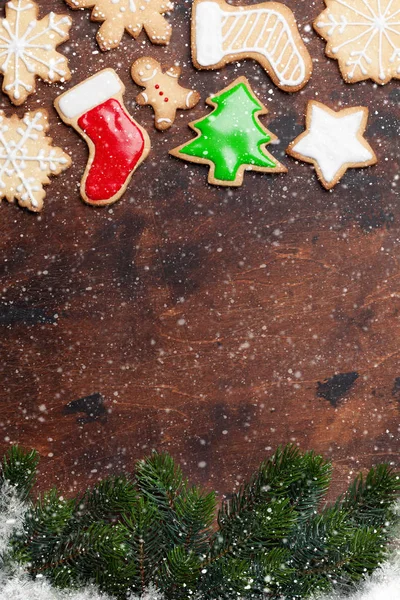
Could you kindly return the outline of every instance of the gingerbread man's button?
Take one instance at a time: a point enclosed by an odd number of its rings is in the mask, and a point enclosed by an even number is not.
[[[165,130],[172,126],[175,119],[177,109],[186,110],[192,108],[198,103],[200,96],[196,91],[184,88],[179,85],[178,81],[181,71],[180,67],[172,66],[163,73],[160,63],[152,58],[144,57],[139,59],[132,65],[131,74],[134,82],[146,89],[137,96],[136,100],[139,105],[151,105],[155,113],[155,127],[160,130]]]

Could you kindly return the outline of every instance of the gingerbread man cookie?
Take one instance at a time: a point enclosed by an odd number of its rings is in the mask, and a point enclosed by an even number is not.
[[[155,127],[160,130],[165,130],[171,127],[175,119],[177,109],[187,110],[194,107],[198,102],[200,98],[199,93],[193,90],[187,89],[179,85],[178,80],[181,73],[180,67],[174,66],[163,72],[160,63],[153,58],[143,57],[134,62],[131,69],[131,74],[134,82],[146,89],[137,96],[136,100],[139,105],[151,105],[155,112]]]

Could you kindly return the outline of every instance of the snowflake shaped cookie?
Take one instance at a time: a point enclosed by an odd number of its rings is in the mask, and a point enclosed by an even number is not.
[[[168,0],[64,0],[71,8],[76,9],[93,8],[91,19],[103,23],[98,32],[96,38],[101,50],[106,51],[117,47],[121,41],[125,30],[136,39],[144,28],[149,38],[153,44],[168,44],[172,33],[172,28],[162,15],[173,9],[173,4]]]
[[[28,112],[21,120],[15,114],[10,118],[5,117],[4,111],[0,111],[0,199],[5,198],[11,203],[15,198],[20,205],[34,212],[38,212],[42,209],[45,192],[42,186],[50,183],[49,175],[57,175],[71,166],[71,158],[59,148],[52,146],[52,139],[45,135],[49,127],[47,113],[39,110],[32,112]]]
[[[400,78],[400,0],[325,0],[327,7],[314,23],[314,27],[319,34],[328,41],[325,53],[330,57],[338,60],[342,76],[346,82],[353,83],[367,79],[371,79],[380,84],[386,84],[393,78]]]
[[[6,5],[6,18],[0,21],[0,70],[4,76],[3,85],[3,91],[8,94],[12,102],[20,106],[35,89],[35,78],[38,76],[49,83],[69,80],[71,76],[66,58],[55,50],[57,46],[67,40],[72,21],[69,16],[50,13],[41,20],[37,20],[38,14],[38,6],[31,0],[11,0]]]

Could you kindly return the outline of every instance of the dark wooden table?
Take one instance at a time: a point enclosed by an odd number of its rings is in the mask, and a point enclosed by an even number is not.
[[[104,67],[114,67],[127,86],[125,101],[133,116],[150,132],[152,153],[137,171],[124,198],[112,207],[93,209],[80,200],[78,188],[88,153],[83,139],[59,121],[51,102],[64,88],[38,82],[38,92],[22,107],[15,109],[2,94],[0,106],[9,115],[44,106],[50,113],[54,142],[73,155],[74,167],[51,182],[42,215],[35,215],[3,201],[1,212],[1,430],[0,451],[14,441],[38,449],[42,457],[40,487],[58,484],[67,493],[108,474],[132,468],[135,460],[155,449],[169,451],[193,480],[228,493],[280,444],[291,441],[325,454],[335,462],[335,491],[342,490],[353,472],[384,460],[399,465],[400,333],[400,232],[399,181],[400,82],[378,87],[370,82],[350,86],[343,83],[336,62],[324,57],[324,43],[308,26],[324,7],[323,1],[308,2],[289,1],[314,60],[314,74],[307,88],[293,96],[276,89],[259,65],[251,61],[229,66],[218,72],[197,72],[191,65],[189,47],[190,2],[179,1],[170,18],[174,30],[170,47],[152,47],[144,34],[136,42],[126,35],[119,49],[102,54],[94,41],[98,25],[89,21],[89,11],[70,12],[62,0],[40,0],[41,16],[51,10],[71,13],[74,22],[70,41],[60,48],[69,58],[75,84]],[[203,101],[240,75],[245,75],[270,112],[262,121],[281,139],[271,152],[290,169],[286,177],[247,173],[241,189],[225,189],[208,186],[206,167],[184,163],[168,155],[168,150],[192,137],[186,123],[209,112]],[[285,156],[286,145],[302,131],[306,101],[316,98],[334,108],[362,104],[371,109],[367,137],[380,158],[376,168],[349,171],[331,194],[322,189],[311,167]],[[138,89],[128,75],[133,60],[147,53],[168,66],[178,61],[184,68],[182,83],[198,90],[203,98],[194,110],[180,113],[175,126],[164,134],[153,129],[153,110],[134,106]]]

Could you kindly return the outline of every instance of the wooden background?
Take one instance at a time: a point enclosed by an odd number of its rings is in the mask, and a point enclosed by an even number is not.
[[[154,448],[171,452],[191,478],[226,494],[279,444],[293,441],[331,457],[336,467],[334,491],[342,490],[352,472],[384,460],[399,465],[400,333],[399,171],[400,89],[398,81],[379,88],[370,82],[350,86],[343,83],[336,62],[324,57],[324,43],[308,26],[324,7],[323,0],[308,2],[285,1],[293,10],[314,61],[314,75],[304,91],[291,96],[277,89],[257,63],[249,61],[214,72],[198,72],[191,66],[189,46],[190,2],[179,0],[170,18],[174,32],[169,48],[151,46],[144,33],[137,42],[126,35],[119,49],[102,54],[94,41],[98,25],[89,21],[89,11],[71,12],[62,0],[40,0],[41,17],[50,10],[72,14],[71,40],[59,49],[70,58],[74,84],[104,67],[114,67],[127,86],[125,101],[133,116],[148,130],[152,145],[151,155],[136,173],[124,198],[110,208],[91,208],[80,200],[78,188],[87,158],[87,147],[77,133],[60,122],[51,104],[66,87],[38,82],[38,92],[16,110],[2,94],[0,106],[9,115],[44,106],[50,113],[53,140],[73,156],[74,166],[49,185],[43,213],[38,216],[3,201],[1,209],[1,302],[0,306],[1,380],[0,451],[14,441],[38,449],[42,457],[40,487],[58,484],[67,493],[105,475],[134,467],[134,462]],[[290,169],[286,176],[274,176],[246,173],[243,187],[229,190],[206,185],[207,167],[187,164],[168,155],[168,150],[192,137],[186,123],[209,112],[203,101],[241,75],[245,75],[270,112],[262,121],[281,139],[271,152]],[[367,137],[380,159],[377,167],[349,172],[331,194],[320,186],[311,167],[284,155],[288,143],[302,131],[307,100],[315,98],[336,109],[361,103],[371,109]],[[130,64],[146,53],[169,65],[178,62],[184,67],[182,83],[198,90],[203,98],[193,111],[181,112],[174,128],[164,134],[154,130],[151,107],[136,108],[134,99],[139,90],[129,77]]]

